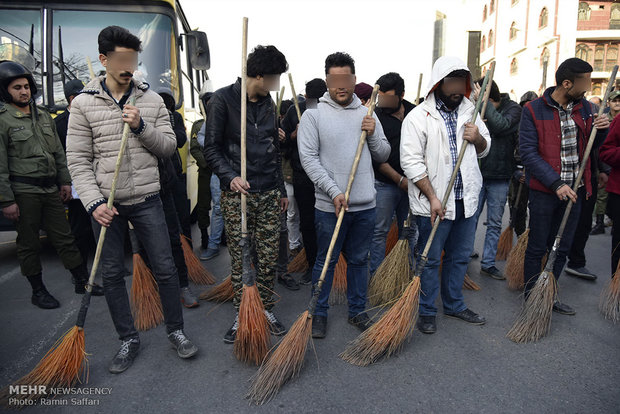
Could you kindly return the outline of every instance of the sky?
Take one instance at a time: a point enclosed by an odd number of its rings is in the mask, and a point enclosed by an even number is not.
[[[294,79],[296,92],[303,92],[305,82],[317,77],[324,78],[324,62],[327,55],[337,51],[347,52],[355,59],[357,81],[372,84],[382,75],[391,71],[398,72],[405,79],[406,99],[415,100],[420,72],[424,72],[423,91],[430,74],[432,63],[433,25],[437,8],[443,11],[463,2],[458,0],[438,0],[434,1],[416,0],[311,0],[252,0],[183,0],[182,5],[192,28],[205,31],[209,40],[211,56],[211,68],[208,73],[215,89],[233,83],[241,71],[242,17],[248,17],[248,54],[254,46],[272,44],[285,54]],[[288,76],[282,76],[280,84],[286,87],[284,98],[291,98]]]

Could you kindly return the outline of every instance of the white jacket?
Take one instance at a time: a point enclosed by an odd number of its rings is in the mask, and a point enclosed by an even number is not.
[[[401,132],[401,144],[400,149],[401,165],[409,181],[408,192],[411,211],[415,215],[430,217],[430,202],[414,183],[428,176],[437,197],[442,201],[453,170],[447,129],[443,118],[436,108],[434,91],[438,83],[451,72],[461,69],[468,70],[466,65],[458,58],[450,57],[440,57],[433,67],[429,90],[423,103],[412,110],[403,121]],[[465,217],[471,217],[476,213],[479,195],[482,187],[482,177],[477,160],[488,155],[491,143],[490,135],[483,121],[477,116],[476,123],[480,133],[487,142],[486,149],[478,155],[474,145],[468,145],[460,170],[463,182],[463,197]],[[457,151],[462,148],[465,123],[471,122],[475,107],[469,99],[465,98],[457,109]],[[455,220],[455,205],[454,192],[451,188],[450,196],[446,208],[446,219]],[[468,77],[468,84],[472,81]]]

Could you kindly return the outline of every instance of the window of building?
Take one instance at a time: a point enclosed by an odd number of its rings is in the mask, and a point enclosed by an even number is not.
[[[481,45],[481,52],[483,52],[486,48],[486,42],[487,40],[485,35],[482,36]]]
[[[609,71],[608,72],[612,71],[614,65],[616,65],[618,61],[618,46],[614,45],[612,46],[608,46],[605,61],[605,71]]]
[[[487,6],[485,5],[483,9],[483,16],[482,18],[483,22],[486,21],[487,17]]]
[[[510,65],[510,74],[512,75],[516,75],[518,72],[518,62],[516,58],[513,58]]]
[[[491,47],[494,43],[494,33],[492,29],[489,31],[488,38],[488,46]]]
[[[576,47],[575,56],[580,59],[585,60],[583,61],[590,62],[591,60],[592,54],[592,50],[588,46],[588,45],[581,43],[583,44],[578,44]]]
[[[539,29],[546,27],[548,23],[548,9],[545,7],[544,7],[541,12],[539,16]]]
[[[516,39],[517,35],[517,31],[516,22],[512,22],[509,33],[509,40],[513,40]]]
[[[514,4],[518,3],[519,0],[511,0],[511,6],[516,5]]]
[[[490,3],[489,10],[489,14],[492,14],[495,10],[495,0],[491,0]]]
[[[595,47],[594,58],[594,66],[593,64],[594,71],[603,71],[603,68],[605,49],[604,45],[598,45]]]
[[[581,2],[579,3],[578,14],[578,20],[583,21],[591,20],[590,19],[590,12],[591,10],[589,4],[585,2]]]
[[[609,29],[613,30],[620,29],[620,3],[615,3],[611,5],[610,20],[610,25]]]

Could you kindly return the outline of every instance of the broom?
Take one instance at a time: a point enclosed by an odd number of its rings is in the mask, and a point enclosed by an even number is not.
[[[398,226],[396,222],[396,220],[394,220],[387,235],[386,240],[385,257],[387,257],[394,247],[399,240],[398,233]]]
[[[164,319],[162,307],[156,282],[151,271],[140,254],[140,246],[132,226],[130,223],[129,235],[133,253],[133,277],[130,295],[130,300],[135,327],[141,331],[145,331],[155,327],[162,323]]]
[[[505,274],[509,288],[515,290],[523,289],[524,284],[523,267],[526,249],[527,248],[529,233],[529,229],[525,229],[527,230],[518,238],[516,246],[512,249],[508,255],[505,268]]]
[[[188,276],[193,283],[203,285],[210,285],[215,283],[215,279],[211,272],[206,269],[195,254],[189,242],[189,240],[185,235],[181,234],[181,241],[184,257],[188,272]]]
[[[251,265],[251,243],[247,220],[247,196],[242,191],[240,195],[241,213],[241,235],[240,246],[242,250],[242,266],[243,270],[242,279],[243,283],[241,301],[238,316],[239,322],[234,344],[234,354],[241,361],[246,362],[261,363],[270,348],[270,336],[268,326],[268,322],[256,283],[256,272]],[[241,87],[241,123],[240,127],[241,167],[241,179],[245,182],[247,178],[247,56],[248,18],[244,16],[242,27],[242,64]]]
[[[601,294],[599,304],[599,309],[606,319],[610,319],[615,323],[620,322],[620,261],[616,270],[611,280],[610,280]]]
[[[221,283],[210,289],[203,292],[199,295],[199,300],[212,301],[218,303],[222,303],[234,300],[233,299],[235,294],[231,279],[231,275],[228,275]]]
[[[404,341],[411,335],[417,319],[419,305],[420,283],[420,276],[428,260],[428,253],[441,220],[436,219],[424,249],[417,263],[415,272],[412,280],[405,289],[401,297],[379,320],[350,343],[340,357],[354,365],[366,366],[383,357],[389,357],[400,349]],[[464,141],[442,201],[442,210],[445,209],[468,145],[468,141]],[[481,108],[483,99],[478,99],[471,122],[474,123]],[[481,89],[480,96],[484,95],[489,79],[489,71],[485,76]]]
[[[373,306],[383,306],[388,304],[397,299],[402,293],[411,280],[411,261],[409,239],[411,217],[410,213],[405,222],[401,237],[397,242],[394,247],[381,264],[370,281],[368,292],[369,303]]]
[[[341,253],[340,254],[339,259],[335,267],[332,288],[330,293],[329,302],[330,305],[338,305],[347,303],[347,264],[345,256]]]
[[[309,266],[307,260],[306,252],[304,247],[291,261],[288,265],[287,270],[288,273],[301,273],[307,271]]]
[[[307,346],[311,337],[312,321],[319,294],[323,286],[333,251],[345,213],[345,209],[341,208],[326,255],[322,271],[307,310],[299,316],[297,320],[275,350],[267,357],[252,380],[251,386],[247,396],[251,401],[257,404],[262,404],[272,399],[286,382],[300,373],[303,364]],[[366,143],[367,131],[362,131],[349,177],[344,199],[348,202],[352,186],[363,149]],[[379,86],[375,84],[370,100],[371,104],[368,109],[368,116],[373,114]]]
[[[292,75],[289,71],[288,75],[292,93],[293,97],[293,100],[295,108],[298,118],[298,120],[301,120],[301,113],[294,85]]]
[[[10,395],[11,397],[22,401],[34,401],[42,396],[36,392],[41,385],[47,388],[64,387],[70,387],[83,376],[88,382],[88,369],[84,365],[87,361],[85,347],[84,325],[92,293],[92,288],[99,263],[107,229],[107,227],[102,226],[100,232],[93,263],[86,288],[86,292],[82,298],[76,323],[65,335],[56,342],[32,371],[12,384],[32,386],[27,394]],[[108,209],[113,209],[114,197],[123,155],[126,147],[130,128],[126,122],[123,127],[123,131],[107,204]],[[0,399],[6,406],[8,403],[9,387],[5,387],[0,393]],[[135,104],[135,95],[130,101],[131,106]]]
[[[556,296],[557,287],[555,277],[552,272],[560,242],[574,202],[569,200],[551,250],[548,255],[548,259],[544,269],[538,278],[517,319],[507,334],[508,338],[517,343],[536,341],[547,334],[550,330],[552,309]],[[597,132],[597,128],[593,126],[583,157],[576,180],[573,185],[573,191],[577,192],[593,145],[595,136]],[[619,65],[615,65],[607,86],[603,101],[606,103],[614,83]],[[603,116],[604,106],[601,105],[597,116]]]
[[[496,256],[496,260],[506,260],[512,248],[513,238],[514,225],[514,221],[516,214],[516,210],[519,203],[521,197],[524,184],[520,182],[518,187],[516,199],[510,212],[510,217],[509,226],[502,232],[498,241]]]

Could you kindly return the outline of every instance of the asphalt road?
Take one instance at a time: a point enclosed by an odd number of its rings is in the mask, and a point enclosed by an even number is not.
[[[426,412],[441,413],[620,413],[620,326],[603,319],[597,309],[598,297],[609,276],[610,234],[591,237],[586,250],[589,268],[600,276],[596,282],[589,282],[562,275],[559,285],[560,299],[577,309],[577,316],[553,315],[551,334],[535,344],[518,345],[504,338],[521,306],[520,293],[508,290],[506,283],[479,275],[479,260],[472,260],[468,273],[483,289],[479,291],[464,291],[468,306],[487,318],[486,326],[473,326],[438,315],[438,333],[424,336],[416,330],[399,355],[365,368],[349,365],[337,356],[359,332],[346,322],[346,307],[342,305],[331,308],[327,339],[315,341],[309,349],[301,375],[286,385],[272,402],[260,407],[251,406],[244,396],[256,367],[242,364],[234,358],[231,347],[221,341],[234,316],[232,305],[203,303],[197,309],[184,309],[186,332],[201,349],[193,360],[180,360],[169,346],[163,326],[141,334],[142,346],[134,365],[122,375],[111,375],[106,368],[119,345],[104,298],[93,298],[86,325],[86,347],[89,354],[89,381],[82,387],[96,387],[110,393],[103,395],[74,395],[57,399],[68,406],[38,406],[26,409],[22,412],[79,413],[85,412],[102,413],[245,412],[268,413],[374,413]],[[30,304],[30,288],[19,272],[13,233],[0,233],[0,350],[0,384],[5,385],[27,373],[62,334],[75,323],[80,297],[74,294],[70,279],[50,245],[46,242],[43,255],[44,279],[50,291],[62,304],[58,310],[41,310]],[[274,311],[285,325],[290,326],[307,305],[310,289],[306,286],[294,293],[276,285],[276,292],[282,296]],[[220,256],[205,265],[221,280],[228,274],[229,256],[223,249]],[[476,248],[481,252],[485,228],[481,223],[477,231]],[[193,286],[197,293],[206,287]]]

